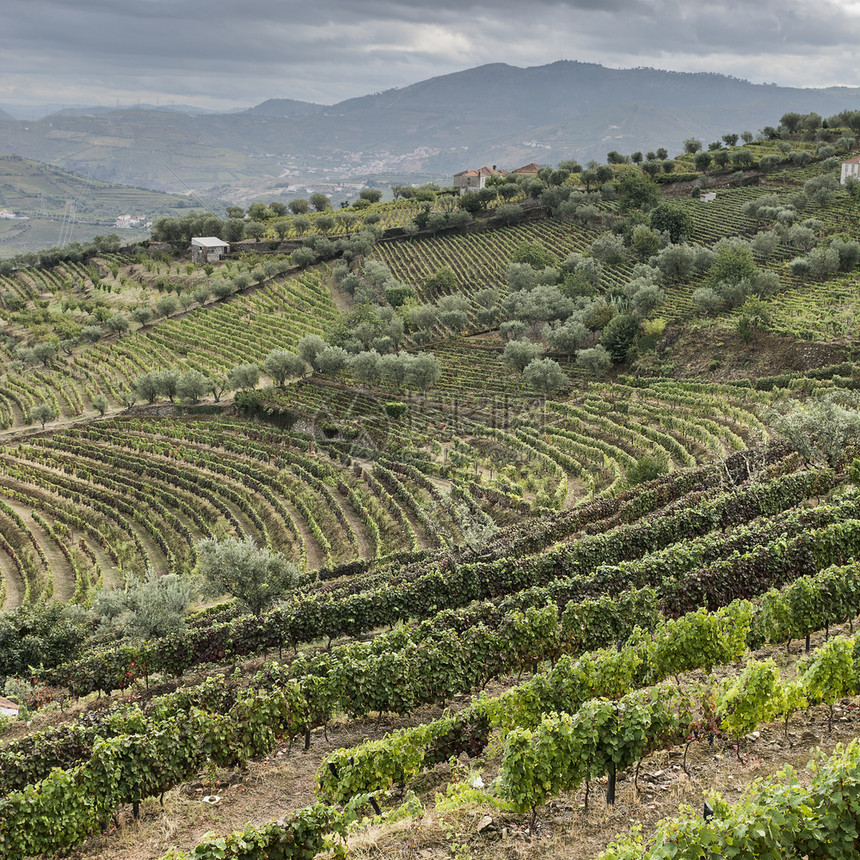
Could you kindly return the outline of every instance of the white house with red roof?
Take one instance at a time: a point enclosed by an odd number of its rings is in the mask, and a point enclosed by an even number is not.
[[[842,162],[840,182],[844,185],[848,177],[852,177],[860,182],[860,156],[856,156],[853,158]]]
[[[453,188],[462,194],[471,191],[478,190],[484,188],[488,179],[494,176],[506,176],[505,171],[500,171],[494,164],[492,168],[485,166],[479,169],[474,169],[461,172],[454,175],[453,180]]]
[[[0,717],[17,717],[20,710],[20,706],[6,698],[0,697]]]

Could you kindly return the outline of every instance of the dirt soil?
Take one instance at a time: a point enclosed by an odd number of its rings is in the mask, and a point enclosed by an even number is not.
[[[584,790],[559,797],[540,810],[534,833],[529,832],[529,816],[497,811],[487,807],[466,807],[455,812],[437,813],[433,807],[434,798],[452,778],[447,764],[419,777],[413,786],[425,809],[417,818],[380,827],[372,824],[359,829],[349,840],[349,856],[362,860],[393,858],[497,860],[504,858],[591,860],[615,837],[626,832],[637,822],[650,834],[660,819],[676,815],[682,803],[700,811],[706,795],[715,788],[730,802],[736,800],[752,779],[771,775],[788,763],[801,773],[818,748],[826,754],[860,734],[860,699],[847,699],[837,705],[833,733],[827,734],[827,709],[824,705],[793,717],[789,740],[785,740],[781,720],[762,728],[757,739],[743,742],[739,755],[719,741],[712,747],[694,742],[688,753],[686,774],[682,767],[683,746],[653,755],[643,762],[636,789],[631,773],[619,776],[616,807],[606,805],[601,782],[591,784],[588,812],[584,811]],[[251,823],[260,825],[314,801],[314,775],[324,756],[335,749],[382,736],[388,730],[438,717],[438,709],[426,708],[407,721],[384,720],[378,728],[375,720],[336,724],[329,731],[329,741],[321,732],[315,733],[310,752],[282,747],[261,762],[251,762],[244,770],[202,772],[197,779],[166,794],[163,807],[154,799],[143,802],[139,821],[133,820],[130,809],[123,809],[106,833],[93,837],[72,856],[92,860],[159,860],[172,845],[189,851],[207,832],[228,833]],[[481,762],[485,783],[497,774],[498,760]],[[472,764],[463,760],[461,778]],[[203,798],[218,798],[214,805]]]
[[[241,829],[248,824],[262,825],[287,813],[315,802],[315,775],[324,758],[336,749],[355,746],[367,740],[379,739],[395,729],[426,723],[442,716],[443,712],[439,706],[425,706],[414,711],[405,719],[385,715],[382,719],[337,720],[328,725],[327,734],[321,729],[313,732],[310,751],[304,752],[300,738],[291,746],[285,743],[261,761],[251,762],[243,769],[213,769],[200,772],[196,780],[182,785],[164,795],[163,806],[156,798],[141,802],[139,819],[135,821],[130,807],[121,809],[106,832],[92,837],[69,856],[92,860],[158,860],[173,846],[189,851],[209,832],[227,833]],[[452,712],[470,704],[471,695],[457,696],[447,711]],[[488,685],[488,695],[497,695],[513,683],[513,678],[501,683]],[[218,798],[216,803],[203,801],[213,797]]]
[[[741,379],[752,379],[794,371],[805,371],[850,360],[854,351],[849,344],[803,341],[756,330],[746,344],[735,332],[712,327],[693,331],[672,326],[667,328],[655,352],[644,356],[637,361],[634,370],[644,374],[655,373],[668,375],[678,379],[703,377],[716,382]]]
[[[832,734],[827,734],[825,705],[796,716],[790,730],[791,744],[785,738],[780,720],[760,730],[758,739],[745,742],[738,755],[718,741],[714,747],[694,742],[686,758],[689,775],[682,769],[683,746],[651,756],[642,763],[636,789],[631,773],[618,783],[615,807],[607,805],[604,798],[605,780],[591,785],[588,812],[584,810],[585,790],[560,796],[541,809],[533,834],[529,829],[529,816],[497,811],[486,806],[461,809],[455,813],[438,813],[427,803],[424,814],[405,827],[369,828],[350,839],[350,856],[362,860],[391,857],[436,860],[453,857],[474,860],[498,860],[502,858],[538,860],[594,860],[611,841],[639,823],[646,835],[652,833],[660,819],[676,816],[682,803],[700,812],[707,794],[716,789],[729,803],[737,800],[752,779],[772,775],[789,763],[806,779],[810,775],[804,768],[818,749],[828,754],[860,734],[860,700],[854,698],[838,705]],[[485,783],[496,774],[491,766],[482,771]]]

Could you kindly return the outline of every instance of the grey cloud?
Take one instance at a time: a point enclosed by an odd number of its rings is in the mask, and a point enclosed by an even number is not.
[[[521,0],[342,0],[298,3],[293,0],[168,0],[3,0],[0,16],[0,50],[13,73],[0,83],[0,99],[55,101],[55,91],[69,100],[108,99],[195,98],[204,106],[256,103],[272,96],[330,102],[494,61],[536,66],[560,58],[579,59],[614,66],[646,65],[709,70],[790,84],[857,83],[856,46],[860,40],[860,16],[836,1],[811,5],[803,0],[728,0],[704,5],[674,0],[539,0],[524,5]]]

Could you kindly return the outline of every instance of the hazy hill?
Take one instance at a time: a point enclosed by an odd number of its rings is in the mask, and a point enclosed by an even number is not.
[[[50,117],[59,116],[98,116],[126,110],[137,110],[160,111],[193,115],[220,113],[215,111],[182,104],[158,106],[146,103],[140,103],[135,105],[117,106],[73,106],[52,111],[46,115]]]
[[[116,217],[127,213],[150,219],[162,214],[178,215],[191,208],[204,208],[197,199],[146,189],[115,185],[18,156],[0,156],[0,209],[10,210],[26,219],[0,220],[0,257],[57,244],[62,241],[84,241],[99,233],[113,232]],[[131,239],[141,238],[149,233],[141,229],[117,231]]]
[[[167,110],[115,109],[99,115],[55,114],[36,122],[0,121],[0,149],[54,163],[110,181],[182,193],[191,190],[243,202],[262,196],[287,196],[290,184],[357,183],[372,175],[384,183],[386,175],[447,178],[454,171],[490,162],[512,167],[525,162],[555,163],[567,157],[604,160],[609,149],[629,152],[666,146],[671,152],[680,151],[684,139],[694,134],[708,142],[728,132],[757,131],[790,110],[830,115],[843,109],[860,107],[860,88],[799,89],[756,84],[723,75],[679,73],[644,68],[615,70],[592,64],[565,61],[525,69],[495,63],[326,107],[288,99],[271,99],[245,112],[213,115],[188,115]]]
[[[260,116],[285,117],[306,116],[326,110],[326,106],[313,103],[285,98],[281,99],[269,99],[249,109],[244,113]]]
[[[537,136],[541,144],[551,137],[560,157],[570,154],[603,159],[607,151],[601,142],[607,135],[624,140],[623,151],[664,146],[680,149],[683,139],[693,132],[709,139],[730,131],[748,129],[755,131],[767,124],[776,124],[781,115],[790,110],[831,114],[844,108],[860,106],[860,88],[800,89],[755,84],[725,75],[681,73],[644,68],[614,70],[596,64],[562,61],[548,65],[523,69],[495,63],[421,82],[408,87],[343,102],[325,111],[326,117],[362,123],[368,135],[398,137],[405,143],[444,146],[511,146],[515,140]]]

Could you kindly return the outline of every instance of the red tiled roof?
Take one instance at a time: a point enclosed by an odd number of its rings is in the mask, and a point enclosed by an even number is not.
[[[7,709],[20,710],[20,706],[17,704],[7,699],[0,697],[0,708]]]
[[[470,176],[479,177],[487,177],[501,175],[506,175],[506,172],[495,169],[485,166],[478,169],[474,169],[463,171],[453,175],[456,177]]]
[[[842,162],[844,164],[860,164],[860,155]]]
[[[531,174],[536,174],[540,168],[540,166],[533,162],[528,164],[514,170],[510,172],[516,174],[526,173]]]

